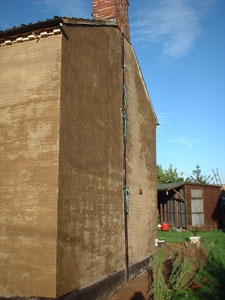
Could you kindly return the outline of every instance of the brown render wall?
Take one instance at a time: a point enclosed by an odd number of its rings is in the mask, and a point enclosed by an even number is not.
[[[69,39],[61,35],[28,42],[0,48],[3,53],[1,69],[9,68],[9,73],[1,74],[1,108],[5,117],[0,122],[3,133],[0,156],[2,169],[1,210],[0,246],[4,251],[1,262],[0,291],[1,295],[12,295],[50,297],[57,297],[76,289],[89,285],[125,268],[124,221],[123,168],[123,131],[120,110],[122,103],[122,51],[121,33],[117,28],[109,27],[64,27]],[[151,254],[156,236],[156,178],[155,155],[155,131],[156,121],[132,47],[125,39],[125,81],[128,97],[128,112],[127,179],[130,190],[128,224],[130,265],[140,262]],[[59,166],[59,200],[58,195],[58,155],[60,155]],[[139,189],[143,190],[143,195],[139,195]],[[62,54],[62,65],[59,64]],[[59,133],[60,145],[58,150]]]
[[[1,111],[0,126],[0,254],[0,295],[54,297],[56,288],[56,252],[57,230],[57,200],[58,168],[59,108],[60,84],[61,35],[31,41],[0,47],[0,107]]]
[[[145,85],[134,51],[131,45],[125,39],[124,55],[125,53],[125,83],[127,94],[128,113],[127,114],[128,119],[127,124],[127,184],[130,194],[128,198],[128,204],[129,208],[128,217],[128,236],[129,258],[129,265],[135,264],[150,256],[154,249],[154,241],[157,235],[157,187],[156,164],[156,127],[157,121],[151,105],[149,101],[149,97]]]
[[[58,229],[59,233],[57,253],[58,257],[57,274],[57,296],[98,281],[111,274],[125,269],[123,193],[123,152],[122,119],[120,113],[120,109],[122,105],[122,72],[121,33],[117,28],[107,27],[63,27],[69,39],[63,37],[62,48],[61,100],[60,127],[60,154],[59,169],[60,173],[59,190]]]

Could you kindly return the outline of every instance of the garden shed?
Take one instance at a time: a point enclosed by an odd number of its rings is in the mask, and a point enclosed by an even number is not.
[[[158,206],[161,223],[169,223],[171,228],[177,228],[198,227],[199,229],[206,230],[217,229],[220,216],[219,217],[218,205],[220,200],[221,188],[217,185],[210,185],[190,183],[171,183],[167,184],[158,184]]]

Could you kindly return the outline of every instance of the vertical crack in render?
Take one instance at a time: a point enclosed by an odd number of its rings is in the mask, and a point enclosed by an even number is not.
[[[127,155],[127,146],[127,105],[126,96],[127,98],[125,83],[124,61],[125,60],[124,55],[124,35],[122,32],[122,87],[123,91],[122,95],[122,104],[121,115],[123,119],[123,176],[123,181],[124,203],[124,226],[125,226],[124,230],[125,234],[125,252],[126,274],[126,279],[128,282],[129,278],[129,263],[128,242],[128,200],[129,190],[127,186],[127,167],[126,163]]]

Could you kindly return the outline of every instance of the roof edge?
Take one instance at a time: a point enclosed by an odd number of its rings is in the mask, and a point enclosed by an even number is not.
[[[58,26],[61,24],[70,25],[74,25],[74,26],[78,25],[95,26],[114,26],[118,27],[117,23],[113,22],[114,21],[94,20],[84,19],[78,18],[60,17],[56,16],[55,18],[44,20],[46,21],[39,21],[35,23],[23,24],[19,26],[14,26],[14,27],[10,29],[6,29],[5,31],[0,31],[0,39],[3,39],[11,36],[15,36],[21,34],[25,34],[25,33],[46,28]]]
[[[10,29],[6,29],[5,31],[0,31],[0,38],[4,38],[15,35],[20,34],[22,34],[33,30],[42,29],[48,27],[53,27],[58,25],[63,22],[63,19],[60,17],[53,17],[55,18],[43,21],[39,21],[36,23],[29,23],[28,25],[22,24],[23,25],[16,27],[15,25],[14,27]]]
[[[158,184],[157,189],[159,191],[169,191],[174,189],[185,185],[202,186],[206,187],[221,188],[221,186],[220,185],[210,184],[193,183],[189,182],[183,182],[181,183],[174,183],[162,184]]]
[[[158,184],[157,189],[159,191],[168,191],[173,189],[176,188],[180,187],[186,184],[188,184],[184,182],[182,183],[174,183],[162,184]]]

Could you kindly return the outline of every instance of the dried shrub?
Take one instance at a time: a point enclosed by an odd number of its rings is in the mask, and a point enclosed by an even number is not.
[[[199,273],[206,264],[207,263],[208,251],[204,248],[191,244],[187,244],[180,248],[169,248],[163,247],[154,255],[153,260],[153,265],[152,270],[153,278],[150,291],[150,299],[159,300],[167,300],[174,299],[179,291],[180,290],[186,290],[196,279]]]

